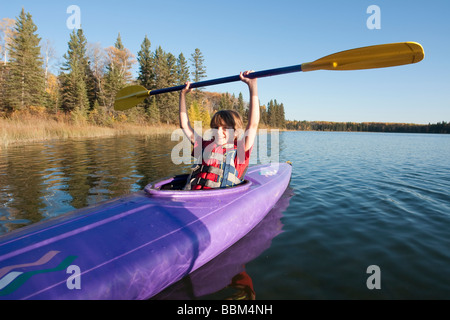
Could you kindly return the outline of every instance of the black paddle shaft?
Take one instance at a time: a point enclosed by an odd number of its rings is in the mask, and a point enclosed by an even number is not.
[[[245,77],[252,78],[259,78],[278,75],[302,71],[302,65],[295,65],[293,66],[285,67],[273,69],[263,70],[264,71],[253,72]],[[239,75],[233,76],[197,82],[190,85],[190,88],[196,88],[227,83],[232,82],[236,82],[241,80]],[[180,85],[178,86],[153,90],[149,94],[150,96],[160,94],[177,91],[180,91],[185,88],[185,85]]]

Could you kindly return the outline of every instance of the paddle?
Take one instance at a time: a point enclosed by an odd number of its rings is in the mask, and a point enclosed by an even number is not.
[[[396,43],[377,45],[353,49],[332,54],[319,59],[313,62],[291,66],[254,72],[248,75],[249,78],[259,78],[303,71],[303,72],[319,70],[357,70],[379,68],[390,67],[416,63],[420,61],[424,58],[424,52],[422,46],[415,42],[404,42],[400,43]],[[142,102],[149,96],[182,90],[185,86],[184,84],[178,86],[153,90],[147,90],[145,87],[137,85],[127,87],[119,91],[116,97],[114,110],[126,110],[133,107]],[[195,88],[232,82],[240,81],[239,75],[204,81],[192,83],[190,87]]]

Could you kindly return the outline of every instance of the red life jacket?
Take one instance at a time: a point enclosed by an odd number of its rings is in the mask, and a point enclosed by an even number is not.
[[[240,176],[235,165],[235,160],[237,156],[237,147],[236,142],[233,144],[227,144],[220,146],[211,141],[214,145],[208,144],[208,147],[203,149],[202,152],[202,164],[196,164],[191,169],[191,173],[187,181],[185,188],[185,190],[193,190],[217,188],[225,188],[235,186],[243,182],[243,178],[245,175],[246,167],[243,173]],[[210,152],[205,152],[205,149],[212,151]]]

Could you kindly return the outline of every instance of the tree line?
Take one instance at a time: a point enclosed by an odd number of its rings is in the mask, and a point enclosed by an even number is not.
[[[176,92],[163,94],[150,97],[137,107],[123,112],[113,110],[116,93],[125,86],[139,84],[150,90],[180,85],[188,81],[197,82],[206,77],[206,67],[202,52],[197,48],[188,59],[181,52],[177,56],[163,50],[160,46],[152,51],[150,39],[146,35],[136,56],[125,47],[119,32],[114,45],[104,49],[98,44],[88,43],[82,29],[74,29],[69,38],[67,51],[63,56],[63,62],[57,75],[50,73],[51,60],[55,58],[54,51],[49,42],[43,42],[39,36],[31,15],[23,9],[16,20],[5,18],[0,22],[0,37],[2,63],[0,63],[0,115],[6,116],[24,113],[69,114],[74,121],[88,121],[100,125],[109,125],[117,121],[141,122],[156,124],[161,123],[174,124],[178,123],[178,96]],[[193,94],[188,96],[189,113],[192,121],[202,121],[205,125],[209,124],[211,113],[221,109],[235,109],[246,119],[249,107],[240,93],[238,98],[227,93],[217,94],[196,90]],[[284,122],[284,107],[275,101],[270,101],[268,105],[261,108],[263,124],[282,126]],[[132,78],[132,67],[138,63],[138,78]]]
[[[286,121],[286,129],[298,131],[338,131],[361,132],[385,132],[408,133],[440,133],[446,134],[450,133],[450,123],[444,121],[433,124],[392,123],[368,122],[357,123],[353,122],[338,122],[316,121]]]
[[[57,75],[50,72],[51,61],[55,59],[55,53],[49,41],[42,41],[37,32],[37,27],[33,22],[31,14],[22,9],[17,19],[3,18],[0,23],[0,116],[7,117],[13,114],[20,116],[27,113],[51,115],[66,114],[75,122],[89,122],[97,125],[108,126],[118,122],[126,122],[148,124],[157,124],[161,123],[178,124],[178,94],[174,92],[149,97],[140,105],[124,112],[113,109],[116,93],[125,86],[139,84],[150,90],[169,87],[183,84],[187,81],[197,82],[206,77],[205,60],[201,51],[197,48],[188,59],[181,53],[175,55],[164,50],[159,46],[152,51],[150,39],[146,35],[136,56],[125,47],[119,32],[114,46],[103,48],[98,44],[88,43],[82,29],[74,29],[69,37],[67,52],[63,56],[64,61]],[[425,125],[394,123],[368,123],[309,121],[289,121],[285,119],[284,104],[271,99],[267,104],[261,106],[261,125],[268,127],[292,130],[392,132],[450,133],[449,123],[443,122]],[[186,98],[191,121],[202,121],[206,127],[209,123],[211,114],[220,109],[233,109],[239,112],[246,122],[248,114],[248,104],[244,100],[241,92],[238,97],[225,93],[206,92],[198,89]],[[138,75],[133,79],[132,68],[138,63]]]

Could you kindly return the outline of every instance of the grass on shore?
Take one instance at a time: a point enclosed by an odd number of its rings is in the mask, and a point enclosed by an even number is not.
[[[63,139],[113,136],[129,134],[149,135],[152,134],[165,134],[170,133],[177,128],[173,125],[156,125],[136,124],[124,122],[118,122],[108,126],[98,126],[85,121],[76,123],[65,117],[50,117],[34,116],[30,116],[18,118],[0,118],[0,149],[7,147],[9,145],[57,139]]]

